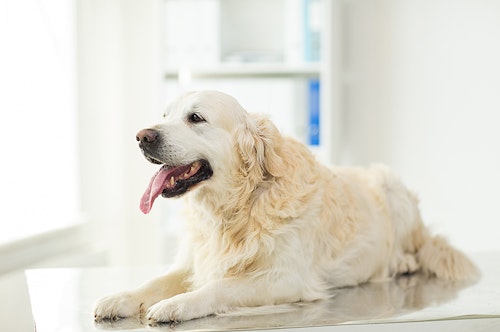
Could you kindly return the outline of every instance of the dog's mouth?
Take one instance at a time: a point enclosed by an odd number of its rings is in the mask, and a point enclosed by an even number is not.
[[[213,174],[212,168],[207,160],[202,159],[186,165],[174,166],[163,165],[157,173],[152,178],[148,186],[141,199],[140,206],[141,211],[146,214],[149,213],[157,197],[161,195],[166,198],[174,197],[184,194],[191,188],[201,182],[210,178]]]

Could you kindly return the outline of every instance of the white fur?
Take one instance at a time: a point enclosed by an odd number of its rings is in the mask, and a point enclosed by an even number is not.
[[[204,91],[183,95],[168,107],[164,122],[154,127],[161,133],[166,144],[160,149],[171,163],[186,164],[202,158],[208,160],[214,173],[211,179],[202,182],[184,196],[188,201],[186,229],[176,263],[167,274],[134,290],[103,298],[97,303],[95,311],[96,321],[142,314],[151,322],[182,321],[230,311],[234,308],[264,306],[328,298],[328,288],[356,285],[370,281],[385,280],[401,273],[411,273],[418,270],[446,279],[470,279],[477,275],[477,269],[463,254],[449,246],[442,238],[431,236],[420,219],[417,199],[385,166],[377,165],[366,168],[328,168],[317,162],[305,146],[290,138],[283,137],[266,117],[249,114],[230,96],[215,91]],[[189,123],[185,118],[194,111],[198,112],[207,122],[197,124]]]

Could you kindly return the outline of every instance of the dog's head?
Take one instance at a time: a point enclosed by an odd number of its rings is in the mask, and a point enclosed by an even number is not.
[[[217,185],[227,181],[228,177],[247,177],[250,182],[270,176],[280,176],[280,160],[274,148],[282,137],[269,119],[256,115],[249,115],[234,98],[221,92],[211,91],[185,93],[170,104],[165,113],[163,122],[150,128],[139,131],[136,138],[140,148],[147,160],[153,163],[163,165],[153,177],[141,200],[141,209],[145,214],[151,210],[154,200],[161,195],[166,198],[179,196],[193,189],[206,185]]]

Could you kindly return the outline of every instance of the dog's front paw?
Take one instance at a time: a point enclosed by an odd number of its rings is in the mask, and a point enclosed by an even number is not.
[[[152,324],[167,322],[178,322],[185,321],[206,316],[213,314],[208,307],[204,306],[206,301],[193,299],[187,294],[181,294],[172,298],[161,301],[155,304],[148,309],[146,313],[146,318]]]
[[[117,294],[105,297],[98,301],[95,306],[94,313],[95,321],[109,320],[113,320],[115,321],[121,318],[130,317],[140,314],[144,309],[145,311],[144,304],[137,296],[130,292],[123,292]]]
[[[166,322],[175,322],[182,321],[190,319],[186,313],[188,311],[185,304],[174,301],[167,299],[160,302],[152,306],[147,310],[146,314],[146,318],[151,324]]]

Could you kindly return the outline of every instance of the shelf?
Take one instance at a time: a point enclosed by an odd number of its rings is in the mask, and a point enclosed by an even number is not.
[[[320,65],[316,63],[294,65],[277,63],[229,63],[204,67],[194,67],[168,68],[165,73],[165,78],[170,79],[177,79],[179,76],[188,75],[193,78],[267,78],[296,77],[301,78],[318,77],[320,72]]]

